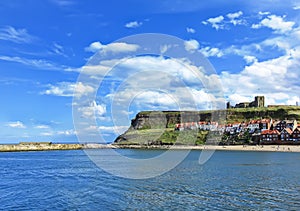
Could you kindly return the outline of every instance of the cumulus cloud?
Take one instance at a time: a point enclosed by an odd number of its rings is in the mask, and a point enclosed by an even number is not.
[[[222,16],[217,16],[219,17],[211,18],[207,19],[207,20],[202,22],[204,25],[211,24],[213,28],[217,29],[215,30],[223,29],[224,25],[223,26],[224,17]]]
[[[300,92],[299,84],[297,81],[300,76],[300,72],[296,70],[300,68],[299,58],[300,60],[300,48],[284,55],[276,58],[258,62],[255,57],[245,57],[252,63],[247,66],[239,73],[233,74],[225,71],[220,75],[220,79],[222,82],[225,93],[229,98],[229,99],[235,103],[246,101],[252,101],[255,94],[256,95],[265,95],[267,104],[290,104],[295,105],[295,100]]]
[[[218,48],[212,47],[206,46],[208,47],[204,47],[200,49],[200,51],[204,56],[209,57],[221,57],[225,54]]]
[[[230,20],[230,24],[231,22],[234,26],[238,25],[241,25],[245,23],[246,22],[242,19],[237,19],[240,18],[243,14],[243,12],[241,11],[237,11],[239,12],[231,13],[230,13],[226,15]]]
[[[235,13],[230,13],[226,15],[229,19],[234,19],[238,18],[243,15],[243,12],[241,11],[239,11]]]
[[[74,96],[79,98],[85,95],[87,95],[93,93],[95,90],[92,86],[83,84],[82,82],[75,83],[67,82],[62,82],[55,85],[48,85],[49,87],[48,89],[42,92],[41,93],[41,94],[50,95],[60,96],[67,97],[72,97]]]
[[[218,86],[218,78],[214,78],[209,74],[205,75],[203,68],[195,66],[182,59],[171,59],[161,57],[145,56],[128,59],[120,65],[119,70],[114,73],[111,77],[115,80],[123,80],[122,81],[122,86],[119,86],[117,90],[115,89],[106,96],[107,98],[112,100],[118,108],[113,109],[121,114],[127,108],[122,108],[129,104],[134,105],[133,107],[144,110],[177,110],[181,109],[194,110],[196,108],[192,106],[198,103],[201,108],[207,108],[205,98],[199,95],[200,91],[212,92],[217,89],[220,90],[220,86]],[[193,96],[197,96],[197,100],[196,102]],[[194,93],[198,93],[198,95],[194,95]],[[217,98],[209,98],[213,100]]]
[[[36,38],[29,34],[28,33],[26,29],[17,29],[11,26],[7,26],[5,27],[0,29],[0,40],[4,40],[13,42],[18,43],[30,43]]]
[[[247,64],[251,64],[252,63],[257,62],[257,58],[255,56],[251,56],[247,55],[243,57]]]
[[[200,49],[200,45],[198,41],[196,40],[192,39],[184,42],[185,50],[192,52],[197,50],[202,53],[205,57],[222,57],[224,54],[219,48],[206,46],[207,47],[201,47]]]
[[[89,47],[85,48],[86,51],[92,52],[96,52],[100,51],[102,53],[120,53],[131,52],[135,52],[139,47],[138,45],[134,44],[130,44],[122,42],[111,43],[106,45],[102,44],[99,42],[94,42],[90,44]]]
[[[17,121],[15,122],[11,122],[6,125],[13,128],[26,128],[26,127],[21,121]]]
[[[144,23],[136,21],[131,21],[133,22],[129,22],[125,24],[125,27],[128,28],[138,28],[139,27]]]
[[[193,51],[198,49],[200,45],[198,41],[193,39],[191,40],[185,41],[184,44],[186,50],[189,51]]]
[[[296,101],[299,97],[300,89],[298,79],[300,76],[299,68],[300,68],[300,28],[294,28],[294,22],[286,22],[283,17],[272,15],[268,12],[261,13],[258,15],[267,16],[260,21],[259,25],[255,26],[253,24],[252,28],[267,27],[272,28],[276,33],[269,38],[258,43],[252,43],[248,45],[230,47],[224,50],[226,54],[233,54],[241,56],[246,61],[246,65],[243,70],[237,73],[232,73],[229,71],[223,71],[219,77],[222,82],[225,94],[232,103],[232,104],[245,101],[252,101],[255,95],[266,95],[266,104],[288,104],[295,105]],[[270,56],[267,60],[265,56],[266,51]],[[273,52],[270,52],[270,46],[271,48]]]
[[[187,26],[186,30],[188,33],[192,33],[192,34],[196,32],[196,30],[192,28],[188,27]]]
[[[82,117],[85,118],[89,119],[94,117],[97,118],[103,117],[106,112],[106,106],[103,104],[97,104],[97,103],[95,100],[88,105],[81,105],[78,109],[78,110],[81,114]]]
[[[291,31],[292,30],[294,25],[295,25],[295,22],[290,21],[286,21],[284,20],[285,16],[281,17],[282,16],[270,15],[268,17],[263,19],[260,23],[252,25],[252,28],[257,29],[262,27],[266,27],[271,29],[274,30],[274,33],[283,34],[284,34]]]

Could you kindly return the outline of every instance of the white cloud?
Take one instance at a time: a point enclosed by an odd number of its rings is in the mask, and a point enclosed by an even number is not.
[[[258,24],[254,24],[253,23],[252,28],[257,29],[263,27],[267,27],[272,29],[273,31],[274,29],[274,33],[283,34],[292,31],[293,27],[295,24],[295,22],[289,21],[285,21],[284,18],[286,17],[282,16],[284,17],[273,15],[269,15],[268,17],[264,19]]]
[[[1,28],[0,31],[0,40],[4,40],[13,42],[18,43],[28,43],[32,42],[35,38],[29,34],[28,33],[26,29],[15,29],[15,28],[11,26],[6,26],[8,27]]]
[[[47,125],[38,125],[34,127],[37,129],[47,129],[51,128]]]
[[[160,53],[163,54],[167,52],[172,46],[170,45],[163,45],[161,46],[160,47]]]
[[[98,126],[100,127],[96,128],[102,132],[107,133],[107,132],[111,133],[122,134],[127,130],[128,130],[129,126]]]
[[[294,96],[290,98],[287,100],[287,105],[296,105],[297,102],[299,106],[300,100],[299,96]]]
[[[40,59],[31,59],[19,57],[15,56],[16,57],[6,56],[0,55],[0,60],[11,62],[15,62],[29,66],[39,69],[50,70],[56,70],[71,71],[75,71],[75,69],[70,67],[59,65],[56,64],[46,60]]]
[[[295,10],[300,10],[300,5],[297,5],[292,8]]]
[[[212,18],[206,19],[208,20],[201,22],[206,25],[209,24],[211,24],[213,28],[217,29],[215,30],[223,29],[224,26],[222,22],[224,21],[224,17],[222,16],[217,16],[219,17]]]
[[[74,83],[66,82],[62,82],[55,85],[49,85],[49,89],[46,89],[48,90],[42,92],[41,94],[50,95],[61,96],[68,97],[72,97],[74,96],[79,98],[85,95],[88,95],[94,92],[95,90],[92,86],[83,84],[82,82]]]
[[[42,132],[38,135],[43,136],[49,136],[53,137],[58,136],[69,136],[76,135],[76,131],[72,129],[69,130],[64,130],[54,131],[50,131]]]
[[[106,106],[103,104],[97,104],[95,100],[88,105],[86,106],[83,105],[79,107],[78,106],[78,110],[82,115],[82,117],[89,119],[94,117],[96,118],[103,117],[103,116],[106,112]]]
[[[235,19],[243,15],[243,12],[241,11],[239,11],[235,13],[230,13],[226,15],[229,19]]]
[[[186,50],[189,51],[193,51],[199,49],[200,44],[199,43],[197,40],[191,39],[193,40],[185,41],[184,40],[184,45]]]
[[[247,64],[251,64],[252,63],[257,62],[257,58],[253,56],[246,55],[245,57],[244,55],[244,60],[245,60]]]
[[[236,94],[237,93],[230,95],[228,98],[230,102],[238,103],[243,102],[251,102],[252,100],[251,98],[243,96],[244,95]]]
[[[222,57],[224,55],[222,51],[218,48],[212,47],[207,47],[209,46],[202,48],[201,47],[200,52],[206,57]]]
[[[122,42],[111,43],[106,45],[104,45],[99,42],[94,42],[90,44],[89,47],[85,48],[86,51],[93,52],[97,52],[99,51],[104,54],[109,52],[112,53],[120,53],[131,52],[135,52],[139,47],[138,45],[134,44],[129,44]]]
[[[57,131],[56,134],[59,135],[67,136],[76,135],[76,131],[75,131],[72,129],[69,130]]]
[[[259,11],[258,15],[259,14],[261,16],[271,15],[270,14],[270,12],[265,12]]]
[[[42,132],[41,131],[40,136],[54,136],[54,133],[52,132]]]
[[[129,22],[125,24],[125,27],[128,28],[138,28],[139,27],[144,23],[136,21],[131,21],[133,22]]]
[[[13,128],[26,128],[26,127],[21,121],[17,121],[15,122],[11,122],[6,125]]]
[[[68,56],[65,54],[63,46],[59,45],[58,43],[55,42],[54,41],[52,50],[55,54],[66,57]]]
[[[300,90],[298,79],[300,76],[300,72],[298,70],[300,66],[300,48],[286,53],[286,55],[264,61],[258,62],[254,56],[246,59],[251,60],[251,64],[245,67],[244,70],[239,73],[232,74],[228,72],[223,72],[220,76],[226,96],[229,96],[229,99],[235,103],[246,101],[252,101],[255,95],[266,95],[266,104],[290,104],[294,105],[299,96]]]
[[[230,24],[231,22],[234,26],[239,25],[245,24],[245,21],[242,19],[237,19],[240,18],[243,14],[243,12],[241,11],[239,11],[235,13],[230,13],[226,15],[230,20]]]
[[[196,30],[192,28],[188,27],[187,26],[186,30],[188,33],[192,33],[192,34],[196,32]]]
[[[100,76],[104,76],[111,68],[112,67],[118,63],[122,61],[123,60],[114,59],[112,60],[107,60],[99,61],[101,62],[97,65],[86,65],[81,68],[81,73],[88,75]]]
[[[177,59],[168,59],[161,57],[144,56],[125,60],[120,67],[121,73],[117,72],[112,76],[115,80],[122,74],[123,74],[120,80],[122,80],[122,86],[118,88],[115,92],[113,91],[105,98],[110,99],[119,107],[113,109],[121,114],[125,110],[122,106],[129,104],[138,109],[157,110],[173,110],[184,109],[191,110],[195,109],[195,102],[202,103],[201,108],[207,108],[204,104],[203,97],[194,102],[193,93],[204,89],[202,88],[204,87],[211,91],[218,89],[220,90],[220,86],[218,86],[218,78],[214,78],[210,75],[203,75],[205,74],[201,67],[197,67],[188,63],[188,61]],[[126,77],[126,81],[121,79]]]

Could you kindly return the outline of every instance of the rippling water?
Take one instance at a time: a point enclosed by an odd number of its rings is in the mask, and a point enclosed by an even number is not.
[[[245,210],[267,210],[271,209],[294,210],[300,210],[300,153],[258,152],[231,152],[221,151],[215,152],[212,158],[203,165],[199,165],[198,161],[201,151],[192,151],[182,163],[171,171],[161,176],[145,180],[131,180],[113,176],[96,167],[88,158],[83,151],[48,151],[50,152],[0,153],[0,210],[129,210],[171,210],[197,210],[201,209],[214,210],[222,209]],[[161,153],[159,150],[124,150],[120,152],[130,156],[143,158]]]

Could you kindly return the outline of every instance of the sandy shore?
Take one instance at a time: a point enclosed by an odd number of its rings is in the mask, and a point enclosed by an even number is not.
[[[125,146],[116,146],[116,148],[120,148],[141,149],[167,149],[182,150],[180,149],[187,150],[212,150],[233,151],[258,151],[277,152],[300,152],[300,145],[255,145],[257,146],[247,145],[221,146],[210,146],[206,145],[196,146],[146,146],[132,145],[129,145]]]
[[[260,145],[252,146],[248,145],[222,146],[211,146],[206,145],[196,146],[184,146],[180,145],[170,146],[164,146],[156,145],[152,146],[136,145],[126,145],[104,144],[94,144],[89,144],[0,144],[0,152],[6,152],[29,151],[37,151],[60,150],[71,150],[94,149],[153,149],[176,150],[211,150],[234,151],[256,151],[279,152],[300,152],[300,145]]]

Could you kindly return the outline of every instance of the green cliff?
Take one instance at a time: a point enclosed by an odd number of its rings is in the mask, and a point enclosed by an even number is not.
[[[187,122],[210,121],[217,122],[220,124],[225,124],[237,122],[248,122],[249,120],[265,118],[272,118],[273,120],[294,119],[300,121],[300,106],[278,106],[276,107],[248,108],[237,108],[224,110],[204,111],[181,111],[183,112],[175,111],[145,111],[139,112],[131,122],[131,126],[125,133],[121,135],[115,140],[115,144],[141,144],[145,145],[158,144],[171,144],[196,145],[205,143],[208,133],[207,131],[174,131],[175,124],[182,122]]]

